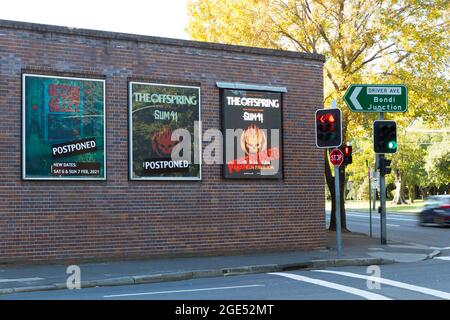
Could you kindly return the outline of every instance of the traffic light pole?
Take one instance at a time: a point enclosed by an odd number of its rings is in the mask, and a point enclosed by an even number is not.
[[[342,247],[341,226],[341,222],[340,201],[340,195],[339,178],[340,174],[339,173],[339,166],[335,165],[334,167],[335,175],[335,198],[336,206],[335,210],[336,218],[336,230],[337,252],[337,256],[340,257],[342,253]]]
[[[372,238],[372,212],[371,208],[372,204],[371,195],[372,191],[371,184],[371,177],[370,168],[368,160],[366,160],[366,164],[368,171],[369,191],[369,216],[370,234],[370,238]]]
[[[380,218],[381,240],[381,244],[385,245],[386,243],[387,245],[387,230],[386,207],[386,191],[385,178],[384,174],[381,169],[382,165],[382,163],[384,160],[384,154],[378,154],[378,167],[380,171],[380,176],[379,174],[380,182],[380,206],[381,210],[380,214],[381,214]],[[379,120],[384,120],[384,115],[381,111],[379,114]]]
[[[387,237],[386,233],[387,229],[386,208],[386,193],[385,176],[382,172],[381,174],[381,167],[380,170],[380,199],[381,215],[380,219],[381,229],[381,244],[386,244],[387,242]],[[384,159],[384,154],[380,154],[379,157],[381,163]]]

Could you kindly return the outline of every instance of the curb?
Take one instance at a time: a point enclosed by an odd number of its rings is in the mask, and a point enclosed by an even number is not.
[[[396,261],[378,258],[356,258],[354,259],[342,259],[320,260],[315,260],[304,262],[281,264],[275,264],[259,265],[202,270],[177,272],[171,273],[129,276],[98,280],[81,281],[80,288],[108,287],[113,286],[132,285],[150,283],[156,283],[174,281],[179,281],[192,279],[253,274],[274,272],[289,271],[301,269],[310,269],[332,267],[377,265],[392,264]],[[56,283],[54,284],[0,289],[0,295],[18,293],[57,290],[63,290],[67,289],[66,283]]]

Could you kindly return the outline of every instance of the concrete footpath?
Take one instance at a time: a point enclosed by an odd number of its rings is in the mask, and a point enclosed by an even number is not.
[[[78,265],[80,269],[81,287],[113,286],[183,280],[195,278],[230,276],[242,274],[274,272],[307,268],[320,268],[346,266],[384,264],[400,262],[414,262],[428,259],[440,254],[437,250],[424,249],[413,245],[395,242],[390,242],[386,245],[381,245],[379,239],[370,238],[366,235],[351,233],[343,233],[344,253],[337,258],[335,247],[335,232],[327,232],[326,247],[320,250],[308,251],[299,251],[223,256],[189,258],[159,259],[82,264]],[[0,266],[0,294],[66,289],[69,275],[67,271],[68,265],[8,266]]]

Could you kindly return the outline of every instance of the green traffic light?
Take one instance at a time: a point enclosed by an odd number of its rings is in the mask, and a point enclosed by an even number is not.
[[[388,148],[392,150],[395,149],[397,149],[397,143],[394,141],[390,141],[388,144]]]

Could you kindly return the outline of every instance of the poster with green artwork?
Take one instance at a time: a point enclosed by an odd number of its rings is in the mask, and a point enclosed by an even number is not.
[[[22,178],[26,180],[102,180],[106,179],[105,131],[105,80],[50,76],[31,74],[23,74],[23,81],[22,140]]]
[[[130,180],[201,180],[200,123],[200,87],[133,82],[129,82],[129,121],[130,135],[129,139],[130,167]]]

